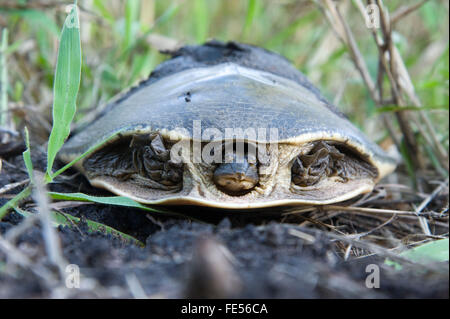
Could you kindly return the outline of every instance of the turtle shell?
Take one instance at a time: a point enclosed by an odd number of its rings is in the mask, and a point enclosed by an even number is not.
[[[311,83],[283,57],[257,47],[234,43],[210,42],[201,46],[189,46],[172,53],[173,58],[161,64],[147,80],[110,103],[101,115],[67,141],[60,153],[61,160],[68,162],[72,160],[115,133],[121,133],[93,153],[103,155],[92,158],[88,169],[89,156],[76,165],[94,185],[106,188],[118,194],[125,195],[144,203],[159,204],[197,204],[209,206],[232,208],[247,208],[291,204],[324,204],[344,200],[371,190],[376,182],[395,168],[395,163],[379,146],[372,142],[343,115],[336,107],[329,103]],[[118,167],[129,173],[128,164],[117,164],[118,161],[136,162],[146,151],[127,152],[132,144],[139,144],[136,137],[149,140],[147,145],[153,145],[149,151],[154,155],[159,146],[168,149],[179,141],[199,142],[201,147],[210,142],[221,143],[241,141],[257,145],[277,143],[277,155],[272,156],[268,175],[277,175],[277,179],[265,184],[263,180],[253,191],[242,196],[231,196],[219,191],[210,180],[214,165],[184,163],[184,169],[177,168],[176,174],[183,176],[178,188],[154,190],[154,185],[143,182],[138,186],[112,173],[101,174],[102,170],[114,171]],[[345,178],[312,185],[306,184],[295,185],[293,191],[291,175],[297,156],[310,156],[309,152],[315,149],[319,142],[324,142],[339,153],[349,153],[348,157],[363,163],[356,170],[370,166],[369,173],[353,178],[351,170],[356,169],[341,168],[347,171]],[[162,173],[167,175],[171,168],[165,163]],[[107,156],[103,153],[120,148],[121,157],[117,151]],[[339,164],[336,156],[326,158]],[[108,160],[115,164],[108,167]],[[95,167],[95,174],[89,171]]]

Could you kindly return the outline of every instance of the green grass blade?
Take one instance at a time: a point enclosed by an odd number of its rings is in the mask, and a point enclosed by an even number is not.
[[[182,3],[173,2],[162,14],[162,15],[157,18],[154,25],[149,31],[149,32],[153,31],[156,27],[160,27],[166,23],[173,21],[173,20],[178,12],[180,7]],[[150,33],[146,33],[147,35]]]
[[[194,2],[195,30],[195,34],[197,43],[203,43],[206,39],[208,35],[209,23],[209,16],[207,8],[207,2],[204,0],[195,0]]]
[[[85,219],[86,223],[88,227],[88,232],[100,232],[104,234],[108,234],[121,240],[127,243],[133,243],[141,247],[145,246],[144,244],[135,238],[127,234],[121,232],[109,226],[91,220]],[[52,212],[52,219],[56,226],[62,225],[64,226],[73,227],[73,224],[77,224],[81,222],[80,218],[75,217],[69,214],[65,214],[61,212]]]
[[[244,26],[243,31],[243,38],[246,35],[259,11],[261,4],[260,0],[248,0],[248,4],[246,17]]]
[[[401,253],[402,256],[418,262],[426,262],[431,261],[444,262],[449,260],[449,239],[437,240],[421,245]]]
[[[30,180],[30,184],[23,190],[13,198],[0,208],[0,222],[4,218],[11,209],[15,209],[20,202],[31,194],[31,186],[33,182],[33,167],[31,159],[30,145],[29,138],[29,134],[27,129],[25,126],[25,140],[27,149],[22,154],[27,171]]]
[[[53,19],[48,16],[48,14],[41,10],[28,9],[6,10],[2,10],[0,7],[0,13],[7,15],[13,16],[17,16],[21,17],[28,22],[29,25],[35,28],[40,29],[44,29],[53,36],[58,36],[60,31],[58,26]]]
[[[436,240],[413,248],[400,253],[400,256],[410,259],[412,261],[420,263],[441,262],[445,262],[449,260],[449,240],[447,237],[446,239]],[[388,259],[384,262],[387,264],[393,266],[397,269],[401,269],[403,267],[401,265],[391,260]]]
[[[138,22],[140,2],[139,0],[127,0],[125,8],[125,26],[124,43],[124,47],[127,48],[133,43],[135,39],[135,35],[133,31],[133,25],[137,22]]]
[[[48,144],[47,165],[47,176],[51,176],[52,167],[57,154],[70,132],[70,125],[74,117],[76,109],[76,100],[80,84],[81,72],[81,49],[78,10],[75,4],[65,21],[61,36],[54,81],[53,125]]]
[[[431,148],[429,144],[424,144],[423,146],[426,154],[427,154],[430,161],[433,166],[436,170],[438,172],[442,175],[441,176],[447,177],[449,176],[449,172],[447,172],[445,168],[442,166],[437,157],[434,153],[433,149]]]
[[[23,190],[13,198],[0,208],[0,221],[7,215],[10,210],[16,207],[20,202],[26,198],[31,195],[31,191],[32,189],[30,185]]]
[[[401,141],[400,149],[401,150],[399,150],[403,158],[408,174],[411,180],[414,184],[414,186],[415,188],[416,174],[411,156],[410,155],[407,150],[406,145],[404,140]]]
[[[162,211],[151,208],[137,202],[129,198],[121,196],[111,196],[105,197],[93,196],[81,193],[65,193],[49,192],[49,196],[53,199],[60,200],[85,201],[103,204],[110,205],[123,206],[128,207],[137,208],[151,212],[156,212],[160,213]]]
[[[24,161],[31,184],[33,183],[33,166],[31,158],[30,144],[29,139],[29,135],[27,127],[25,127],[25,140],[27,149],[22,153]]]
[[[102,18],[106,20],[112,25],[114,24],[116,20],[115,19],[114,17],[105,5],[105,2],[102,0],[94,0],[93,3],[94,7],[98,10]]]
[[[1,73],[0,84],[0,125],[5,127],[9,125],[8,107],[8,99],[7,90],[8,84],[7,63],[6,58],[8,46],[8,29],[4,28],[1,35],[0,58],[0,69]]]
[[[133,51],[137,43],[144,40],[150,34],[157,28],[160,27],[166,23],[172,21],[179,10],[181,4],[175,2],[159,17],[156,20],[153,26],[139,36],[137,38],[129,47],[123,48],[117,60],[120,61],[126,59]]]

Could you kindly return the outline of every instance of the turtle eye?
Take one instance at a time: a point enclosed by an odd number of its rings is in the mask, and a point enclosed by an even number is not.
[[[291,179],[293,184],[302,187],[312,186],[329,177],[336,177],[339,181],[344,182],[350,179],[356,179],[368,177],[373,178],[377,177],[378,173],[376,168],[370,164],[360,155],[355,151],[343,145],[325,141],[314,142],[313,148],[306,154],[301,154],[294,159],[291,170]]]
[[[89,177],[104,176],[108,176],[116,178],[121,181],[128,181],[139,185],[140,186],[164,190],[178,190],[182,188],[183,170],[183,164],[170,161],[170,149],[171,145],[165,141],[159,134],[150,135],[138,136],[122,139],[118,142],[107,146],[98,151],[84,161],[83,166]]]

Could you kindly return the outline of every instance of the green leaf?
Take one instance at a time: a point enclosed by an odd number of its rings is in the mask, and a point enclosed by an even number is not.
[[[103,204],[109,205],[113,205],[137,208],[148,211],[153,212],[162,212],[164,211],[154,209],[146,206],[135,201],[129,198],[121,196],[111,196],[105,197],[93,196],[81,193],[66,193],[48,192],[49,196],[53,199],[60,200],[85,201]]]
[[[194,17],[193,21],[195,25],[195,31],[196,39],[197,43],[203,43],[206,39],[208,35],[209,23],[209,16],[207,8],[207,2],[204,0],[194,0]]]
[[[5,127],[10,125],[9,121],[8,110],[8,96],[7,92],[8,88],[8,66],[7,61],[8,37],[8,29],[4,28],[2,31],[1,37],[0,52],[0,113],[0,126],[5,126]]]
[[[139,36],[136,40],[132,42],[130,46],[123,48],[121,52],[117,61],[120,61],[128,58],[135,48],[136,44],[143,40],[150,34],[156,29],[154,28],[160,27],[166,23],[172,21],[172,20],[178,12],[181,4],[174,1],[169,8],[164,11],[162,15],[157,18],[153,26]],[[115,74],[114,76],[109,76],[115,78]],[[113,70],[113,68],[110,69]]]
[[[125,48],[128,48],[132,44],[135,39],[135,29],[133,29],[135,22],[138,22],[138,16],[140,4],[140,0],[127,0],[125,8],[125,25],[124,44],[123,44]]]
[[[420,263],[444,262],[449,260],[449,240],[447,237],[446,239],[436,240],[413,248],[405,251],[399,254],[401,256],[409,259],[412,261]],[[397,269],[401,269],[403,267],[396,262],[391,261],[393,260],[386,259],[385,263],[389,265],[393,266]]]
[[[422,22],[426,27],[431,34],[436,34],[439,29],[439,23],[445,19],[445,10],[440,9],[437,1],[429,1],[419,8],[419,11],[422,17]]]
[[[11,199],[5,204],[0,208],[0,221],[7,215],[10,210],[11,209],[15,208],[20,202],[26,198],[31,195],[31,191],[32,189],[30,185],[23,190],[21,192]]]
[[[419,246],[401,253],[402,256],[410,259],[414,261],[421,262],[435,261],[440,262],[449,261],[449,239],[436,240]]]
[[[410,178],[413,183],[415,184],[416,178],[416,173],[414,167],[413,161],[409,153],[405,143],[404,139],[402,139],[400,147],[400,150],[399,150],[404,160],[407,171]]]
[[[111,25],[114,24],[115,20],[114,16],[108,11],[108,9],[103,0],[94,0],[93,4],[100,13],[103,19],[107,20]]]
[[[14,90],[12,96],[14,100],[15,101],[17,102],[21,100],[22,99],[22,95],[24,90],[24,86],[23,86],[22,82],[18,81],[16,81],[14,86]]]
[[[81,70],[81,51],[79,21],[77,8],[75,4],[66,19],[62,31],[58,55],[54,83],[53,121],[53,125],[48,144],[47,165],[47,176],[51,177],[52,167],[57,154],[70,132],[70,125],[74,117],[76,109],[76,100],[80,84]]]
[[[252,24],[254,19],[258,14],[260,10],[261,4],[260,0],[248,0],[248,4],[246,17],[243,31],[243,35],[246,35]]]
[[[34,30],[40,29],[44,29],[48,32],[54,36],[58,36],[59,32],[59,29],[56,23],[44,12],[39,10],[29,9],[5,10],[0,8],[0,13],[19,16],[23,18],[27,21],[29,25],[34,27]]]
[[[92,233],[95,232],[100,232],[104,234],[108,234],[120,239],[125,242],[129,243],[133,243],[141,247],[145,246],[144,244],[135,238],[129,235],[119,231],[109,226],[91,220],[85,219],[86,223],[88,227],[88,231]],[[52,212],[52,217],[51,215],[53,221],[57,226],[61,225],[71,227],[73,227],[73,223],[77,224],[81,222],[81,219],[73,216],[69,214],[67,214],[60,212]]]
[[[29,139],[29,135],[27,127],[25,127],[25,140],[27,149],[22,153],[24,161],[30,181],[32,184],[33,182],[33,165],[31,159],[30,144]]]
[[[134,54],[133,58],[128,85],[131,85],[136,82],[136,80],[143,77],[142,73],[145,68],[145,65],[148,64],[149,59],[150,61],[151,56],[150,54]]]
[[[432,148],[429,144],[425,144],[424,142],[423,146],[425,151],[429,158],[431,163],[438,172],[443,176],[448,176],[448,171],[445,170],[440,163]]]

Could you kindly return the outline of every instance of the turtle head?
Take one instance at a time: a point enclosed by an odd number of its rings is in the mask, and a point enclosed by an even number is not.
[[[259,176],[257,166],[255,163],[249,163],[247,156],[237,155],[234,152],[231,163],[221,163],[214,171],[213,179],[216,186],[229,195],[240,195],[245,194],[252,190],[257,184],[259,180]]]

